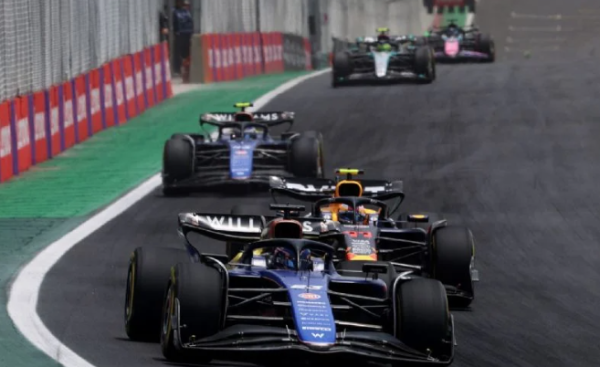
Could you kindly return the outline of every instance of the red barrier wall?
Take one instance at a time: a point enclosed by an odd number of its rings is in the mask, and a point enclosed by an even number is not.
[[[124,123],[151,107],[173,95],[167,43],[162,43],[148,48],[138,53],[121,57],[73,79],[26,96],[19,96],[9,101],[0,101],[0,182],[4,182],[28,170],[32,165],[41,163],[86,140],[91,136],[115,125]]]

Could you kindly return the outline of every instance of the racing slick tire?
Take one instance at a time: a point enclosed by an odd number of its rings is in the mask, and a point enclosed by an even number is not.
[[[221,330],[225,314],[225,286],[223,277],[217,269],[206,263],[178,263],[171,274],[166,293],[164,293],[162,313],[162,326],[160,335],[161,349],[164,356],[167,360],[175,362],[185,362],[191,355],[181,348],[179,343],[188,343],[191,338],[200,339],[214,335]],[[209,363],[212,358],[210,354],[203,351],[194,351],[193,357],[195,362],[203,363]],[[176,340],[173,335],[176,330],[181,338]],[[186,325],[180,329],[179,325]],[[178,325],[173,325],[174,321]]]
[[[335,88],[339,87],[342,83],[339,79],[346,78],[352,74],[352,63],[349,55],[345,52],[338,52],[334,54],[332,66],[332,86]]]
[[[451,225],[437,229],[433,234],[432,249],[432,273],[433,277],[441,282],[445,285],[450,285],[465,293],[468,296],[454,297],[450,296],[450,303],[452,307],[457,307],[461,308],[469,306],[473,300],[474,296],[474,284],[471,273],[472,267],[474,260],[474,240],[471,232],[467,227]]]
[[[163,299],[172,266],[180,262],[190,261],[187,253],[184,249],[164,248],[150,248],[138,247],[132,254],[129,262],[125,303],[125,329],[129,339],[136,341],[145,341],[158,342],[160,337],[160,327]]]
[[[194,165],[193,148],[190,141],[182,136],[180,137],[174,137],[170,139],[165,143],[163,155],[163,173],[165,176],[163,179],[163,192],[165,196],[175,196],[185,194],[187,191],[170,186],[170,185],[180,180],[188,178],[192,176],[194,172]]]
[[[419,75],[424,75],[425,79],[424,80],[425,83],[431,83],[435,78],[435,61],[432,55],[430,47],[426,46],[421,46],[423,47],[418,47],[415,53],[415,58],[414,62],[415,72]]]
[[[304,133],[294,139],[291,143],[289,154],[289,170],[295,177],[314,178],[321,178],[323,174],[323,160],[322,140],[317,136],[315,136],[310,133]]]
[[[451,332],[449,327],[451,323],[446,292],[443,285],[438,280],[423,278],[417,278],[405,282],[398,285],[395,291],[395,336],[411,348],[425,352],[428,348],[435,355],[443,354],[444,340],[448,340]]]
[[[484,34],[483,36],[482,34],[479,43],[479,48],[480,52],[487,53],[490,57],[485,62],[491,63],[495,62],[496,54],[495,43],[491,36],[489,35]]]

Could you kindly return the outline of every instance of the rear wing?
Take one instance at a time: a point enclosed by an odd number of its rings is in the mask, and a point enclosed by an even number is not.
[[[261,216],[212,214],[204,213],[179,213],[178,223],[179,227],[178,231],[187,241],[187,235],[191,232],[200,234],[216,240],[225,241],[253,242],[260,240],[262,231],[266,224],[265,218]]]
[[[187,235],[192,232],[220,241],[231,241],[251,243],[261,240],[261,234],[268,222],[279,217],[275,216],[234,215],[199,213],[180,213],[178,220],[179,227],[178,232],[187,240]],[[293,219],[298,220],[303,228],[303,235],[309,238],[313,238],[318,236],[322,230],[324,223],[323,219],[298,217]]]
[[[272,193],[279,193],[299,200],[310,201],[315,201],[333,196],[335,192],[336,184],[334,180],[327,179],[287,178],[273,176],[270,179],[270,189]],[[389,200],[399,198],[403,199],[404,197],[402,181],[371,180],[353,179],[359,182],[363,187],[363,197],[367,197],[379,200]]]
[[[270,127],[277,126],[283,124],[293,124],[295,117],[295,112],[279,111],[265,111],[263,112],[250,113],[253,118],[252,122],[260,123]],[[236,119],[237,112],[212,112],[200,115],[200,125],[202,126],[205,124],[216,126],[220,126],[227,123],[239,122]]]

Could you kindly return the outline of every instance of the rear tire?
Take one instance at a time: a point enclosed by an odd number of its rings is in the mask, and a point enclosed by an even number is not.
[[[162,311],[162,302],[172,266],[180,262],[190,261],[189,256],[185,250],[169,248],[147,248],[139,247],[132,253],[129,265],[125,301],[125,330],[130,340],[158,342],[160,337],[160,323]]]
[[[495,42],[493,40],[490,35],[481,35],[481,40],[480,38],[479,47],[480,51],[487,54],[491,57],[485,62],[491,63],[495,62],[496,56]]]
[[[222,328],[225,310],[225,293],[223,277],[218,270],[205,264],[197,263],[181,263],[176,265],[164,298],[161,337],[161,348],[164,356],[167,360],[175,362],[186,361],[188,356],[185,350],[180,349],[173,337],[174,327],[171,321],[176,320],[179,325],[186,325],[178,331],[181,337],[180,342],[187,343],[193,337],[197,340],[212,336],[219,332]],[[193,356],[195,362],[208,363],[212,359],[211,355],[204,351],[195,351]],[[179,310],[176,308],[178,302]]]
[[[447,297],[444,287],[438,280],[418,278],[400,284],[396,290],[396,337],[409,346],[424,353],[428,348],[436,355],[443,353],[444,339],[448,339],[450,332],[450,317],[448,309]]]
[[[192,143],[183,137],[178,137],[170,138],[165,144],[163,154],[163,173],[165,176],[163,179],[163,193],[167,196],[175,196],[185,194],[187,191],[171,186],[181,180],[189,178],[194,174],[194,160]]]
[[[290,148],[289,159],[289,170],[295,177],[314,178],[322,177],[323,173],[323,163],[322,142],[320,138],[306,134],[303,134],[292,141]]]
[[[425,83],[431,83],[435,79],[434,62],[430,48],[426,46],[422,46],[417,49],[415,53],[415,72],[419,75],[424,75],[425,79],[424,80]]]
[[[471,266],[474,259],[474,242],[472,234],[470,230],[463,226],[446,226],[435,231],[433,235],[432,253],[433,257],[433,277],[444,284],[455,287],[472,296],[465,298],[452,298],[451,305],[454,307],[468,307],[473,300],[474,296],[474,285],[471,274]]]

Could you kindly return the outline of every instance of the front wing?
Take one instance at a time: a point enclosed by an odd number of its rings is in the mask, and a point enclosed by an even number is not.
[[[381,332],[338,332],[335,345],[312,344],[302,343],[294,330],[275,327],[238,324],[225,329],[216,335],[190,343],[182,343],[178,339],[175,344],[186,350],[201,350],[210,351],[214,358],[232,360],[246,360],[251,359],[258,362],[277,357],[297,357],[309,360],[314,359],[321,362],[328,357],[337,360],[347,358],[355,362],[360,358],[362,363],[369,361],[380,362],[401,362],[432,366],[446,366],[452,363],[454,356],[454,337],[449,343],[449,354],[441,358],[436,358],[410,348],[389,334]],[[175,335],[177,339],[179,334],[176,329]]]

